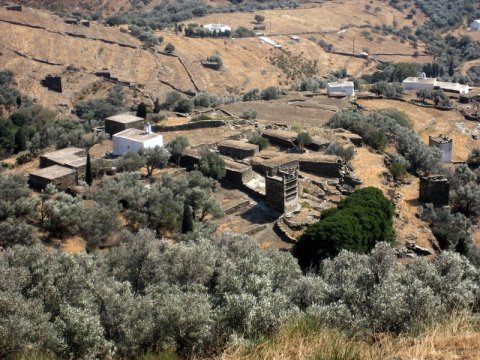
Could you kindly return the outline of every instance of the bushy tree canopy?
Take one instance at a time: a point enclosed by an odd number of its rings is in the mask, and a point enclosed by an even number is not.
[[[392,222],[393,206],[389,200],[385,198],[381,190],[371,187],[355,191],[352,195],[341,201],[337,208],[324,211],[320,221],[308,228],[295,245],[293,252],[303,269],[318,268],[323,259],[336,256],[342,249],[362,253],[366,253],[375,247],[375,243],[383,241],[393,242],[395,236]]]

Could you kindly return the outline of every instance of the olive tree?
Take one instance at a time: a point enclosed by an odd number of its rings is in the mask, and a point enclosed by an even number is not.
[[[170,152],[165,148],[157,145],[153,148],[148,148],[141,150],[140,154],[141,154],[145,161],[145,167],[147,171],[147,176],[152,177],[153,171],[157,168],[162,168],[167,165],[170,158]]]

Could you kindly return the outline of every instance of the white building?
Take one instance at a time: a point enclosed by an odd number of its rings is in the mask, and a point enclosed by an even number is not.
[[[437,82],[436,78],[427,78],[424,73],[419,77],[409,77],[405,79],[402,83],[404,90],[433,90],[435,87]]]
[[[230,26],[218,23],[219,24],[209,24],[202,26],[206,29],[213,33],[213,32],[217,32],[220,33],[228,31],[231,32],[231,28]]]
[[[266,43],[274,47],[275,48],[282,48],[282,45],[281,45],[275,41],[268,37],[263,36],[259,36],[258,38],[261,42]]]
[[[480,19],[476,19],[478,20],[474,20],[471,24],[470,29],[471,27],[471,30],[475,31],[479,31],[480,29]]]
[[[327,86],[327,92],[329,95],[338,94],[345,94],[351,96],[355,96],[354,83],[350,81],[345,81],[343,82],[336,82],[328,83]]]
[[[427,78],[424,72],[420,77],[410,77],[405,79],[402,83],[404,90],[414,90],[416,91],[425,89],[426,90],[430,90],[441,89],[447,92],[452,92],[460,94],[467,94],[469,91],[469,86],[457,83],[439,81],[435,78]]]
[[[158,146],[163,146],[163,136],[159,134],[156,134],[151,131],[151,126],[147,125],[144,130],[137,129],[133,128],[127,129],[121,132],[114,134],[112,138],[113,146],[113,155],[119,156],[129,151],[137,152],[142,149],[151,148]]]

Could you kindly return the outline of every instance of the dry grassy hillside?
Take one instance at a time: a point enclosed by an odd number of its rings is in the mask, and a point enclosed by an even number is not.
[[[168,31],[157,32],[157,36],[164,36],[164,42],[153,49],[144,49],[141,42],[116,27],[106,27],[94,21],[89,29],[65,24],[62,18],[45,11],[26,8],[21,12],[12,12],[0,7],[0,66],[14,71],[20,90],[34,97],[40,103],[64,112],[69,112],[77,100],[102,95],[112,85],[94,75],[96,71],[106,69],[122,81],[132,83],[135,90],[130,90],[129,95],[136,102],[145,99],[163,98],[171,89],[207,91],[219,94],[233,93],[238,94],[255,87],[262,88],[273,85],[289,87],[294,80],[273,63],[280,54],[285,54],[294,64],[296,55],[307,61],[318,60],[317,75],[325,75],[331,71],[346,67],[349,73],[358,76],[373,69],[375,62],[348,56],[337,55],[326,52],[308,37],[315,36],[319,39],[323,37],[335,44],[339,51],[349,51],[351,38],[356,38],[358,51],[367,46],[376,52],[390,52],[413,53],[411,46],[396,39],[376,35],[372,42],[360,34],[365,29],[349,28],[338,34],[341,28],[347,26],[366,26],[392,22],[395,17],[401,26],[412,21],[403,19],[402,14],[393,10],[381,2],[373,2],[382,9],[377,15],[364,10],[368,0],[354,0],[346,2],[329,2],[319,5],[308,4],[301,8],[293,10],[276,10],[264,11],[268,23],[272,23],[272,32],[297,33],[308,30],[318,33],[302,35],[299,41],[293,41],[288,35],[279,35],[274,38],[283,45],[283,51],[274,49],[255,38],[233,39],[202,39],[190,38]],[[234,26],[252,26],[253,13],[236,13],[232,14],[217,14],[193,20],[199,22],[223,21]],[[40,81],[48,74],[62,75],[64,92],[59,94],[52,92],[41,86]],[[223,58],[224,67],[219,71],[204,68],[200,62],[216,52]],[[161,53],[167,42],[174,44],[176,57],[167,56]],[[355,14],[351,19],[340,14]],[[407,56],[395,60],[413,60]],[[119,4],[122,0],[108,2]]]

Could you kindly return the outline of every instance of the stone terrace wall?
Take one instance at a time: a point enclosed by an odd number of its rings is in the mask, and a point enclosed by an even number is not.
[[[152,130],[155,132],[166,132],[173,131],[192,130],[202,128],[211,128],[220,127],[225,125],[225,120],[200,120],[202,121],[197,121],[174,125],[169,126],[157,125],[152,125]]]

